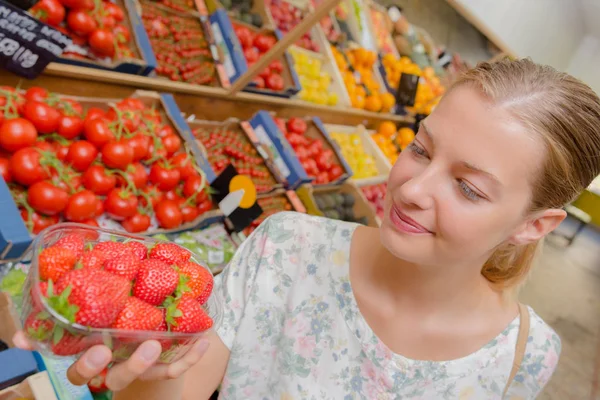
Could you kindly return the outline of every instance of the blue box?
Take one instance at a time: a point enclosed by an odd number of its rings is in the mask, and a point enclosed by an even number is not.
[[[55,392],[58,399],[63,400],[93,400],[93,397],[87,385],[77,386],[72,384],[68,379],[66,375],[66,372],[70,365],[74,363],[77,358],[73,357],[43,357],[39,352],[33,352],[38,367],[40,371],[47,371]]]
[[[0,352],[0,390],[18,384],[29,376],[38,372],[37,364],[32,352],[15,348],[12,348],[7,350]]]
[[[89,60],[58,57],[57,62],[65,64],[87,67],[117,72],[146,76],[153,72],[157,65],[157,61],[151,46],[149,38],[147,34],[140,16],[137,11],[135,4],[132,0],[123,0],[125,8],[125,13],[130,22],[132,38],[141,56],[141,60],[132,60],[125,62],[119,60],[115,60],[110,64],[106,64]]]
[[[258,111],[249,121],[251,126],[260,143],[270,151],[274,164],[279,171],[280,175],[287,180],[287,185],[289,189],[294,189],[305,183],[312,183],[312,178],[308,177],[304,169],[301,165],[292,147],[277,126],[269,113],[265,111]]]
[[[18,259],[24,254],[29,247],[32,241],[31,236],[21,217],[21,215],[14,201],[10,191],[3,179],[0,179],[0,259]]]

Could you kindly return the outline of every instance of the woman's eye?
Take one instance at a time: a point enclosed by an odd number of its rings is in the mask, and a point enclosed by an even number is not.
[[[482,197],[472,189],[462,180],[458,180],[458,184],[459,188],[463,194],[466,198],[472,201],[476,201],[481,199]]]
[[[408,149],[413,153],[419,156],[424,157],[428,157],[427,151],[418,145],[414,141],[409,144]]]

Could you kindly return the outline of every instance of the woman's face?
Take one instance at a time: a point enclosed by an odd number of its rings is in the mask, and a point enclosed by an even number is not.
[[[414,141],[399,157],[390,173],[384,218],[381,229],[382,244],[395,256],[409,262],[425,265],[441,266],[459,263],[483,263],[498,244],[526,235],[532,223],[526,220],[532,192],[531,183],[543,160],[544,146],[524,129],[508,111],[494,105],[474,89],[465,86],[454,89],[441,101],[432,114],[423,121]]]

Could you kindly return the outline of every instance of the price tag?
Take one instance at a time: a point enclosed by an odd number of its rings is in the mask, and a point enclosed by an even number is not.
[[[0,0],[0,66],[18,75],[31,79],[37,77],[49,63],[56,59],[72,42],[70,38],[59,31],[33,18],[26,12],[4,1]]]
[[[400,79],[398,89],[396,95],[396,101],[398,105],[405,106],[414,106],[418,85],[419,80],[419,76],[410,74],[402,73]]]

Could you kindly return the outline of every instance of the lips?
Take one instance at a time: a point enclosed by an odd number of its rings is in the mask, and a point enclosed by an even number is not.
[[[390,212],[390,218],[395,227],[399,230],[403,232],[414,234],[431,234],[432,232],[427,229],[402,212],[396,205],[392,205]]]

